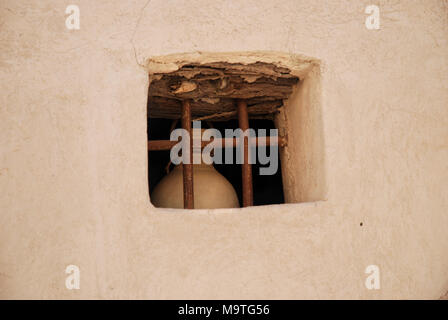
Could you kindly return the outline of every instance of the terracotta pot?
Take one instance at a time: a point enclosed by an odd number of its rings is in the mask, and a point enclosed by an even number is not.
[[[237,195],[233,187],[228,180],[217,171],[212,165],[202,164],[195,164],[193,168],[194,196],[194,209],[201,209],[228,208],[239,208],[239,203]],[[166,208],[183,208],[183,182],[182,165],[178,165],[166,176],[162,179],[151,194],[151,200],[154,206]]]

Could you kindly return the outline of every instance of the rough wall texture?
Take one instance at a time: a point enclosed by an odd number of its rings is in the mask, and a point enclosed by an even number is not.
[[[381,11],[381,30],[367,30],[364,25],[366,1],[146,1],[77,1],[81,11],[81,30],[72,32],[65,28],[65,1],[14,1],[0,2],[0,100],[0,298],[439,298],[448,289],[448,167],[448,10],[446,1],[378,1]],[[322,61],[322,109],[328,194],[327,201],[232,211],[185,213],[155,210],[148,201],[146,135],[147,59],[152,56],[195,51],[223,52],[259,50],[283,51],[315,57]],[[364,287],[366,265],[377,264],[381,271],[381,290],[368,290]],[[75,264],[81,268],[81,290],[65,289],[66,265]]]

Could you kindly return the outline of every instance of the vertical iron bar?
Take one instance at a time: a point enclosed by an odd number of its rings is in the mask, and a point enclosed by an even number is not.
[[[249,148],[248,137],[244,137],[244,160],[242,166],[242,179],[243,201],[243,207],[252,206],[253,204],[253,197],[252,174],[252,167],[249,161]],[[239,126],[241,130],[246,131],[249,127],[249,122],[247,109],[247,105],[246,101],[237,99],[237,110],[238,114]]]
[[[193,141],[191,125],[191,106],[189,100],[182,100],[182,128],[188,131],[190,141],[189,142],[189,147],[187,151],[187,157],[189,160],[188,164],[183,163],[183,189],[184,209],[194,209],[194,198],[193,175]],[[182,150],[185,151],[185,149]]]

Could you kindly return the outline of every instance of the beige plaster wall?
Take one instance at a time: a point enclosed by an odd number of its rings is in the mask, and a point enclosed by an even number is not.
[[[366,1],[149,1],[76,1],[81,11],[81,30],[71,32],[65,28],[65,1],[3,1],[0,5],[0,298],[419,298],[438,298],[448,289],[448,167],[448,10],[446,1],[377,1],[381,9],[381,30],[367,30],[364,25]],[[147,58],[181,52],[224,52],[261,50],[280,51],[315,57],[322,61],[322,111],[327,201],[228,211],[184,213],[154,209],[148,201],[146,135]],[[381,289],[369,291],[364,287],[366,265],[377,264],[381,272]],[[77,264],[81,271],[81,290],[65,289],[66,265]]]
[[[285,203],[307,202],[323,200],[327,200],[326,180],[325,155],[322,116],[322,95],[320,65],[317,61],[313,66],[310,67],[307,73],[300,77],[301,81],[295,87],[292,93],[276,116],[275,121],[280,134],[286,137],[288,144],[280,150],[280,156],[282,167],[282,179],[284,190]]]

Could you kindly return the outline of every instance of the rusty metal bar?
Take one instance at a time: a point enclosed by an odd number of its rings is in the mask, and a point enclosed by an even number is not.
[[[190,139],[190,142],[186,157],[189,159],[189,163],[183,163],[183,189],[184,209],[194,209],[194,198],[193,175],[193,150],[191,122],[191,106],[189,100],[183,100],[182,103],[182,128],[188,131]]]
[[[252,167],[249,161],[249,144],[248,137],[244,137],[244,160],[242,166],[242,179],[243,201],[243,207],[252,206],[253,204],[253,197],[252,174]],[[249,127],[249,122],[247,108],[247,104],[245,100],[237,99],[237,110],[240,130],[246,131]]]
[[[240,139],[234,138],[224,138],[222,139],[215,139],[211,141],[201,141],[202,148],[210,144],[217,148],[234,147],[238,147]],[[148,151],[165,151],[169,150],[178,143],[177,141],[163,140],[148,140]],[[272,145],[275,146],[284,147],[288,144],[286,138],[282,137],[277,137],[277,141],[271,139],[271,137],[267,136],[264,143],[261,142],[258,137],[249,138],[250,145],[263,146],[268,146]]]

